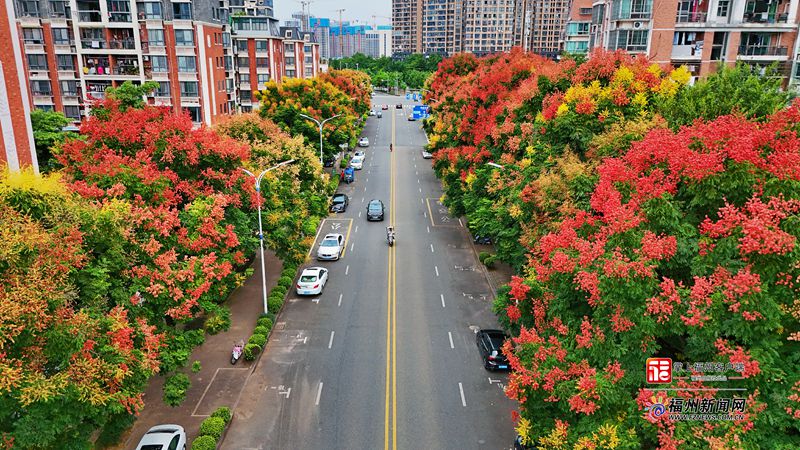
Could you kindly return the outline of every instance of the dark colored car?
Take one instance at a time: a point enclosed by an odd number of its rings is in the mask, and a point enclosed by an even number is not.
[[[409,121],[416,121],[417,119],[413,115],[409,115],[407,119]]]
[[[503,331],[494,329],[482,329],[477,332],[476,337],[476,342],[484,362],[484,366],[486,370],[508,370],[509,368],[507,359],[500,349],[508,337]]]
[[[323,158],[323,166],[326,167],[332,167],[334,166],[336,161],[335,157],[331,156],[327,156]]]
[[[367,210],[367,221],[384,221],[384,205],[382,201],[377,199],[373,199],[368,203]]]
[[[514,450],[532,450],[533,448],[532,446],[526,445],[522,443],[522,437],[518,435],[516,436],[514,443]]]
[[[389,106],[384,104],[382,107],[382,110],[386,110],[390,109],[387,107]]]
[[[402,109],[403,105],[401,104],[396,104],[396,109]]]
[[[345,212],[350,200],[348,198],[345,194],[337,193],[333,195],[332,202],[330,208],[330,212]]]

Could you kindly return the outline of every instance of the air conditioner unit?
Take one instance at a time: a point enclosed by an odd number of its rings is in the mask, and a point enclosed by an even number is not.
[[[634,29],[638,29],[642,27],[643,23],[644,22],[637,21],[633,23],[633,27]]]

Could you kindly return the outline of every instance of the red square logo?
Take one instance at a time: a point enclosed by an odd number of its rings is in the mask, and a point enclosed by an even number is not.
[[[672,360],[669,358],[648,358],[646,361],[646,381],[649,383],[672,383]]]

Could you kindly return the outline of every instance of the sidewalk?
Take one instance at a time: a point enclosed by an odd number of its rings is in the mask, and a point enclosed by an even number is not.
[[[235,366],[229,364],[233,343],[242,339],[247,341],[255,326],[256,320],[263,311],[260,260],[257,256],[252,265],[254,273],[244,284],[231,294],[226,304],[230,308],[232,325],[228,331],[206,336],[205,342],[194,350],[183,370],[189,377],[192,384],[183,403],[175,408],[165,405],[162,400],[164,376],[152,377],[144,395],[145,407],[129,432],[121,437],[119,446],[111,447],[117,450],[134,449],[143,435],[150,427],[160,424],[178,424],[185,428],[188,441],[187,450],[198,433],[201,422],[217,408],[224,405],[233,409],[238,401],[243,387],[257,361],[248,362],[242,358]],[[275,286],[282,270],[282,262],[271,252],[265,252],[267,290]],[[200,361],[202,368],[198,373],[191,373],[191,366],[194,361]]]

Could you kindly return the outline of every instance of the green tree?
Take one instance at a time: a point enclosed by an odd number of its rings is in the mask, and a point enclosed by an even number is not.
[[[110,87],[106,89],[106,93],[109,98],[114,99],[120,102],[119,109],[124,112],[129,108],[140,109],[145,106],[144,98],[159,87],[158,82],[152,81],[148,81],[140,85],[135,84],[126,80],[123,84],[116,88]]]
[[[62,113],[53,111],[46,111],[39,109],[33,109],[31,112],[31,122],[39,167],[42,172],[48,172],[53,170],[57,166],[57,162],[53,158],[53,151],[63,142],[67,139],[76,138],[78,135],[72,132],[66,132],[62,129],[71,122]]]

